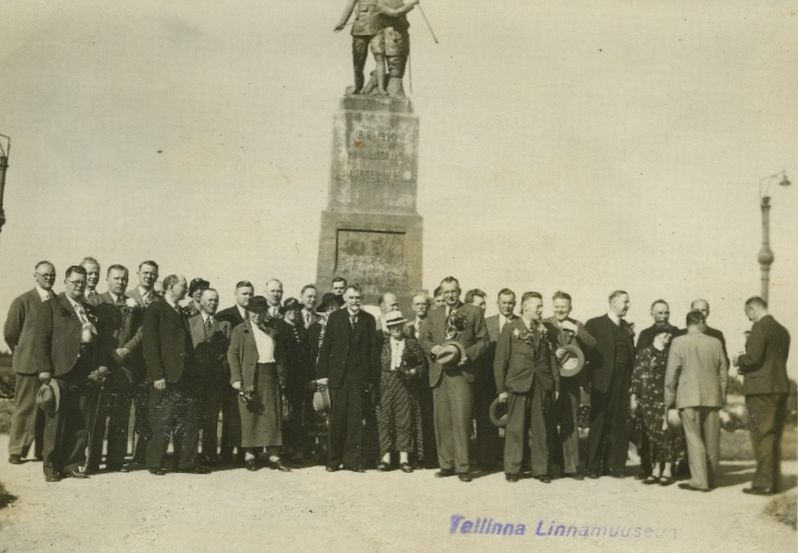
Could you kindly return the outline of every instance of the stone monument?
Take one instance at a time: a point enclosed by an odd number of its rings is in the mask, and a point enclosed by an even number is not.
[[[422,217],[417,213],[416,200],[418,169],[418,144],[419,122],[409,99],[387,96],[350,94],[341,98],[339,110],[334,116],[332,157],[327,208],[322,212],[316,282],[321,294],[329,290],[332,278],[338,274],[364,288],[364,303],[376,303],[380,294],[390,291],[399,295],[402,310],[406,317],[411,316],[410,301],[412,294],[420,289],[422,280]]]

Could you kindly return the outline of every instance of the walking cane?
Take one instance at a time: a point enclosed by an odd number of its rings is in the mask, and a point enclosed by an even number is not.
[[[439,42],[430,24],[421,4],[419,2],[418,7],[423,19],[424,19],[425,23],[429,30],[435,43],[438,44]]]

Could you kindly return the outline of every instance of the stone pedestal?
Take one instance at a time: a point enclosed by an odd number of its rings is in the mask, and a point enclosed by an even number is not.
[[[332,276],[340,275],[364,288],[364,303],[375,303],[380,294],[390,291],[398,294],[406,317],[410,315],[410,296],[420,288],[422,279],[422,220],[416,210],[418,155],[418,118],[413,112],[410,100],[368,96],[346,96],[341,99],[339,110],[334,117],[332,158],[327,207],[322,213],[316,283],[321,293],[329,290]]]

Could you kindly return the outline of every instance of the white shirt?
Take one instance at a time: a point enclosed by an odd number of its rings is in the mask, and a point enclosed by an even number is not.
[[[70,297],[66,296],[71,305],[76,313],[81,323],[84,324],[88,323],[88,319],[86,315],[85,311],[82,305],[74,300]]]
[[[607,314],[608,316],[616,326],[620,326],[621,324],[621,318],[613,312],[608,312]]]
[[[240,305],[236,304],[236,307],[241,317],[245,322],[249,319],[248,313],[245,308],[241,307]]]
[[[390,338],[391,350],[391,370],[394,371],[401,365],[402,357],[405,347],[405,340],[398,340],[392,337]]]
[[[109,291],[110,292],[108,292],[114,303],[114,304],[118,304],[121,303],[122,297],[123,296],[117,296],[113,293]]]
[[[51,297],[52,292],[44,289],[37,285],[36,284],[36,289],[42,302],[49,300]]]
[[[209,318],[211,321],[211,325],[213,322],[213,316],[201,311],[200,313],[202,317],[204,325],[205,324],[207,324]]]
[[[147,303],[147,299],[149,295],[155,293],[152,289],[148,291],[143,289],[141,286],[138,286],[137,289],[139,293],[142,300],[142,303],[146,305]]]
[[[253,330],[253,335],[258,353],[258,363],[274,363],[275,361],[274,352],[275,346],[273,338],[262,330],[256,325],[251,325]]]

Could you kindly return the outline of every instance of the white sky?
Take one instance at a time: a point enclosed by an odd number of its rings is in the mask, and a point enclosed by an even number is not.
[[[681,326],[690,300],[703,295],[713,304],[710,323],[726,332],[732,352],[742,347],[744,299],[759,292],[758,252],[760,233],[757,184],[760,178],[783,169],[798,183],[798,13],[793,2],[701,1],[486,2],[424,0],[425,10],[441,42],[435,46],[418,12],[411,13],[413,100],[420,122],[419,212],[424,218],[424,286],[431,289],[447,274],[458,275],[464,288],[479,286],[492,296],[502,287],[540,290],[547,298],[559,287],[575,295],[575,315],[583,320],[603,312],[610,289],[628,288],[634,304],[629,317],[641,329],[651,323],[647,305],[660,296],[670,301],[673,321]],[[0,132],[13,138],[5,201],[8,222],[0,235],[0,323],[12,298],[31,287],[34,262],[45,257],[56,263],[60,291],[64,268],[87,255],[133,267],[150,256],[160,262],[163,271],[205,276],[221,289],[223,306],[232,302],[232,285],[242,277],[255,281],[260,292],[268,276],[282,278],[289,296],[315,277],[320,212],[326,205],[333,113],[351,74],[349,35],[331,33],[345,2],[239,0],[234,3],[180,0],[123,2],[28,0],[4,6],[0,23]],[[773,187],[772,313],[798,334],[798,295],[789,285],[798,281],[798,188]]]

